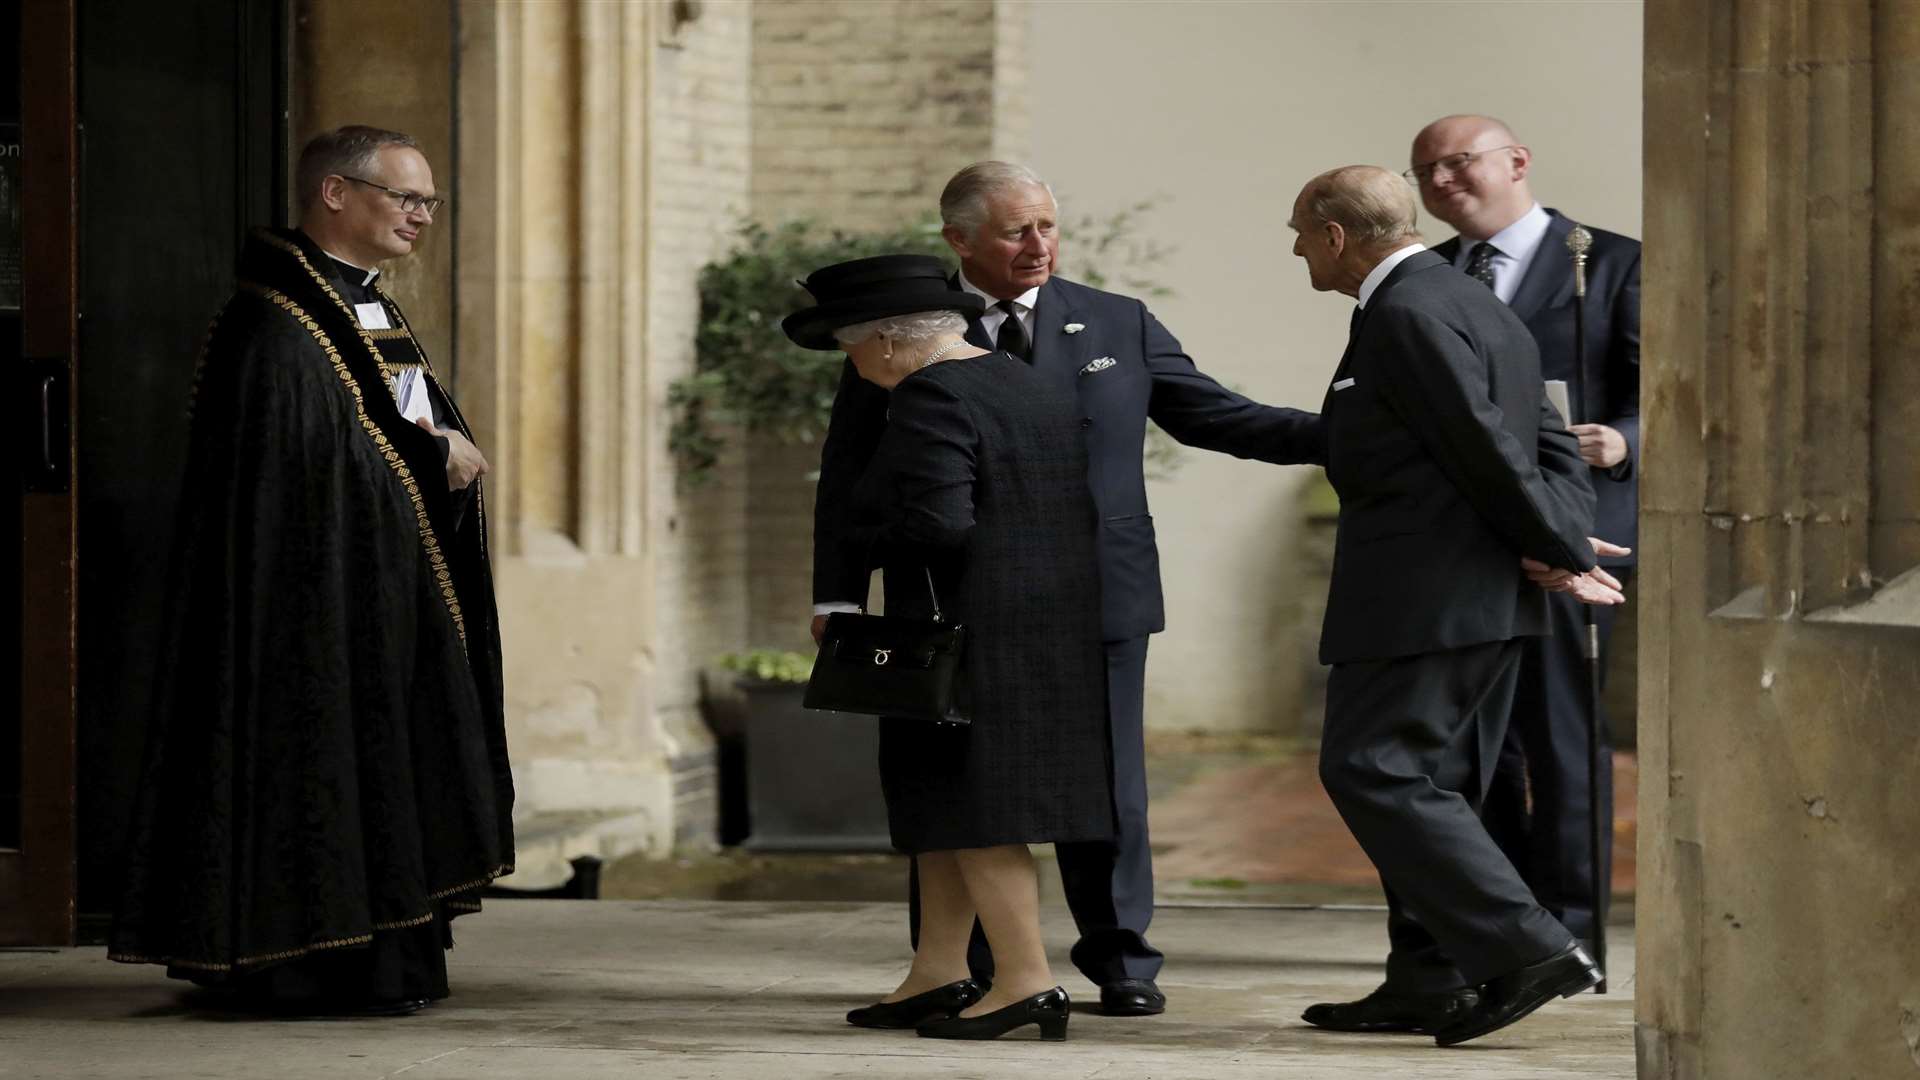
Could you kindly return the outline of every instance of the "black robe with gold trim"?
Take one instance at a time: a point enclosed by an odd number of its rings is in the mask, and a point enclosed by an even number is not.
[[[444,441],[402,419],[388,384],[401,365],[426,362],[402,317],[395,331],[362,331],[324,254],[298,230],[260,231],[251,235],[239,261],[239,290],[214,321],[196,382],[190,450],[174,556],[166,654],[142,790],[127,846],[126,880],[109,947],[114,960],[166,964],[178,978],[297,988],[291,992],[406,997],[444,995],[445,920],[479,907],[476,890],[512,867],[511,784],[503,722],[500,649],[479,481],[456,499],[446,488]],[[436,413],[467,426],[426,368]]]

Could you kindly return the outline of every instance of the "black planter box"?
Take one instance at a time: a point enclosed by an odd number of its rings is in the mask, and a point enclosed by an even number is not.
[[[878,719],[866,716],[806,710],[801,704],[804,686],[741,680],[748,703],[745,747],[750,831],[743,845],[751,851],[892,852],[878,775]]]

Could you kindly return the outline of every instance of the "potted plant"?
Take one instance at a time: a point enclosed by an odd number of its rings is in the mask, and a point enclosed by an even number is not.
[[[878,773],[878,721],[873,717],[805,710],[801,701],[814,659],[793,651],[757,649],[720,657],[720,666],[737,674],[736,684],[747,698],[743,750],[748,830],[743,845],[754,851],[891,851]]]

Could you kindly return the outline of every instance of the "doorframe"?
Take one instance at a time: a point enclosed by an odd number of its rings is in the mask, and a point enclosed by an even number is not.
[[[20,588],[22,842],[19,851],[0,852],[0,944],[68,945],[73,941],[75,897],[75,542],[73,360],[77,350],[78,268],[77,0],[28,0],[20,6],[23,246],[28,255],[21,305],[22,358],[65,376],[46,386],[55,415],[45,418],[66,444],[52,448],[65,489],[21,493],[21,547]]]

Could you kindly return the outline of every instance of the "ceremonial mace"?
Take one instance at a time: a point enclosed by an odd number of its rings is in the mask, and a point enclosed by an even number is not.
[[[1594,606],[1581,604],[1585,621],[1584,654],[1588,679],[1589,804],[1592,844],[1591,859],[1593,927],[1592,934],[1593,958],[1604,976],[1594,989],[1596,993],[1606,994],[1606,920],[1610,894],[1610,881],[1606,877],[1608,847],[1611,843],[1611,822],[1602,818],[1602,791],[1601,688],[1599,633]],[[1567,236],[1566,245],[1571,254],[1574,277],[1574,349],[1572,406],[1574,423],[1590,423],[1587,392],[1585,314],[1587,254],[1592,242],[1591,232],[1576,223]],[[1611,786],[1610,775],[1604,779]]]

